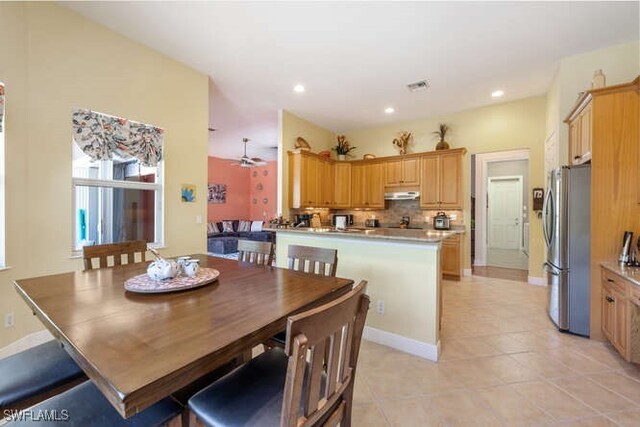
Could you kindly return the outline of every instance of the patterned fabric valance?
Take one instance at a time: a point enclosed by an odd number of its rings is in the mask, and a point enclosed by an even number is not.
[[[0,83],[0,132],[4,131],[3,130],[4,113],[5,105],[5,100],[4,85]]]
[[[73,113],[73,139],[82,151],[94,160],[111,160],[114,153],[124,158],[135,157],[145,166],[155,166],[162,158],[164,134],[163,129],[133,121],[84,109],[76,109]]]

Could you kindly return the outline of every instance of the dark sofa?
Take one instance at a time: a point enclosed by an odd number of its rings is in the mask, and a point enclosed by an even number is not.
[[[233,220],[233,232],[224,232],[208,234],[207,237],[207,241],[208,253],[227,254],[237,252],[237,243],[239,239],[243,239],[257,241],[275,242],[275,233],[270,231],[238,232],[239,220]],[[218,229],[222,231],[222,222],[217,222]]]

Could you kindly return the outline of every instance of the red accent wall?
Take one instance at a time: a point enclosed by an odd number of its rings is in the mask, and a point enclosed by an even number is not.
[[[215,221],[241,219],[249,219],[250,188],[249,169],[233,165],[231,160],[209,156],[208,159],[208,183],[223,184],[227,184],[226,195],[226,203],[222,204],[207,204],[208,210],[208,221]]]
[[[265,166],[250,168],[243,168],[233,165],[231,160],[209,156],[208,161],[208,184],[227,184],[226,203],[222,204],[214,204],[208,203],[208,221],[215,221],[239,219],[252,220],[268,220],[274,217],[277,211],[277,161],[271,161]]]

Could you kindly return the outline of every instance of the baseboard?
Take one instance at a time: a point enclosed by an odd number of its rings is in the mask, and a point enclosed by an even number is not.
[[[42,331],[35,332],[25,336],[0,349],[0,359],[7,357],[35,346],[54,339],[54,337],[46,330],[40,330]]]
[[[541,286],[547,287],[547,282],[545,278],[541,277],[528,276],[528,283],[532,285]]]
[[[413,355],[437,362],[440,354],[440,341],[435,345],[422,342],[396,334],[374,328],[365,326],[363,334],[364,339],[402,351]]]
[[[472,276],[472,269],[465,269],[467,268],[463,269],[463,276]]]

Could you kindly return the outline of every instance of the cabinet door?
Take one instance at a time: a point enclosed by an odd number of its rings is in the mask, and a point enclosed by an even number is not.
[[[384,162],[385,172],[385,186],[389,187],[398,186],[402,185],[402,170],[403,164],[402,160],[392,160]]]
[[[421,190],[420,207],[426,209],[438,209],[440,206],[439,190],[440,186],[439,181],[439,156],[426,156],[421,159],[421,173],[420,188]]]
[[[339,162],[334,164],[334,168],[335,196],[334,195],[335,200],[334,207],[339,208],[347,208],[351,206],[351,192],[352,188],[351,179],[351,163],[345,162]]]
[[[320,206],[319,181],[318,183],[320,161],[315,158],[307,156],[302,156],[302,175],[304,178],[301,187],[301,197],[303,207],[316,207]]]
[[[441,269],[442,273],[446,275],[451,276],[460,277],[460,246],[459,242],[451,241],[449,239],[442,242],[441,257]]]
[[[332,163],[328,161],[320,161],[321,169],[321,178],[319,182],[321,197],[321,206],[329,208],[334,206],[334,190],[335,186],[334,179],[334,169]]]
[[[351,169],[351,205],[354,207],[365,207],[365,195],[364,191],[365,187],[364,185],[365,179],[365,169],[363,164],[352,164]]]
[[[591,160],[592,129],[591,126],[591,105],[588,105],[583,111],[580,118],[580,163],[584,163]]]
[[[384,163],[372,163],[365,166],[365,206],[369,208],[384,208]]]
[[[440,155],[439,177],[440,197],[440,204],[442,209],[462,209],[462,156],[456,153],[454,154],[446,154]]]
[[[580,123],[580,119],[579,117],[572,121],[569,125],[569,133],[570,155],[570,164],[579,164],[581,159]]]
[[[613,344],[626,360],[627,358],[627,349],[628,345],[627,340],[627,302],[625,297],[617,291],[612,291],[614,311],[613,319],[614,323],[613,332]]]
[[[419,185],[420,181],[420,158],[411,158],[402,160],[402,185]]]
[[[611,295],[610,289],[604,282],[601,289],[601,327],[603,334],[609,341],[613,342],[613,314],[614,316],[613,298]]]

